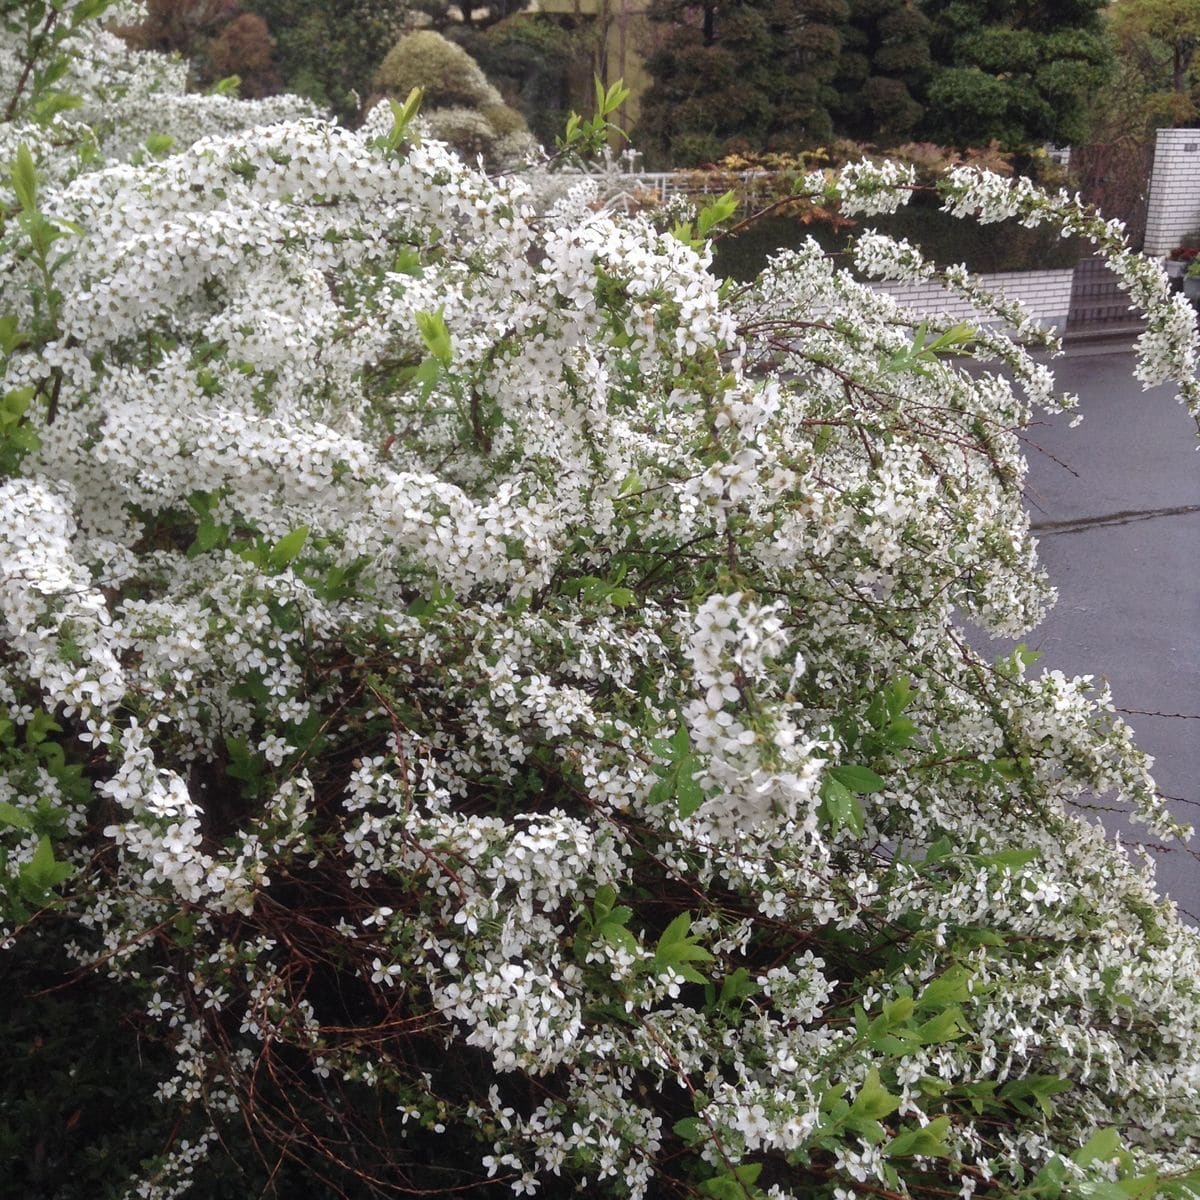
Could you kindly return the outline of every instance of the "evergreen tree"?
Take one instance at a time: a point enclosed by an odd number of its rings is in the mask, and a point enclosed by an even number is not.
[[[653,156],[677,165],[695,165],[734,151],[795,150],[828,138],[834,129],[831,112],[838,100],[832,85],[842,45],[842,30],[849,11],[846,0],[743,0],[720,6],[710,0],[698,5],[690,0],[653,0],[650,16],[667,27],[659,50],[647,62],[656,83],[646,97],[639,126],[641,145]]]
[[[113,30],[135,49],[179,54],[188,61],[190,85],[204,91],[223,78],[238,76],[241,96],[260,97],[277,91],[280,83],[274,59],[275,43],[265,21],[254,12],[244,12],[237,0],[148,0],[136,21],[114,25]]]
[[[1085,137],[1089,104],[1108,74],[1112,53],[1101,23],[1106,0],[924,0],[924,9],[933,26],[931,43],[935,65],[927,94],[923,134],[933,140],[959,145],[987,143],[995,139],[1010,149],[1045,142],[1068,143]]]
[[[535,137],[544,145],[553,146],[573,107],[570,85],[573,77],[591,81],[594,35],[589,22],[580,21],[577,29],[569,18],[539,13],[514,15],[482,29],[477,26],[447,30],[445,35],[464,48],[475,60],[508,101],[522,113]]]
[[[886,146],[906,139],[925,113],[919,101],[930,69],[929,22],[912,0],[851,0],[842,53],[835,84],[839,95],[835,116],[838,132]]]
[[[372,74],[401,31],[409,7],[400,0],[243,0],[244,6],[265,19],[274,38],[277,62],[285,90],[306,96],[332,109],[340,116],[351,120],[369,90]]]
[[[1200,49],[1200,0],[1117,0],[1111,11],[1114,29],[1123,50],[1130,51],[1141,49],[1147,60],[1146,77],[1165,76],[1169,78],[1169,90],[1179,97],[1189,97],[1194,85],[1191,75],[1197,53]]]

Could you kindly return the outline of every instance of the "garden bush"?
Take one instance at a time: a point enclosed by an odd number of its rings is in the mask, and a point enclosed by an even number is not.
[[[422,106],[432,134],[472,161],[482,154],[488,162],[520,161],[535,148],[522,115],[509,106],[466,50],[429,29],[403,36],[385,58],[375,77],[375,88],[384,95],[403,99],[415,88],[422,92]]]
[[[8,1030],[27,1031],[52,977],[103,980],[107,1021],[157,1048],[113,1092],[157,1076],[158,1155],[98,1124],[91,1150],[133,1174],[114,1196],[231,1195],[231,1160],[247,1194],[376,1195],[485,1189],[664,1197],[1190,1197],[1200,1188],[1197,937],[1155,893],[1151,867],[1072,808],[1082,796],[1110,795],[1159,836],[1179,833],[1103,685],[976,652],[962,622],[1011,636],[1032,628],[1052,601],[1022,507],[1018,431],[1036,410],[1063,408],[1048,369],[1004,334],[919,319],[804,245],[737,289],[709,272],[711,212],[673,234],[604,211],[586,179],[548,203],[538,174],[493,181],[414,129],[411,110],[379,105],[359,132],[266,105],[197,98],[162,139],[127,152],[133,130],[173,115],[158,68],[95,27],[100,2],[45,6],[26,0],[5,26],[0,396],[0,835],[6,946],[22,956],[7,988]],[[940,185],[946,208],[965,217],[1051,221],[1098,242],[1149,319],[1137,369],[1146,384],[1174,376],[1197,412],[1192,315],[1154,265],[1122,249],[1120,229],[1028,184],[958,167]],[[912,172],[866,162],[799,180],[798,189],[867,219],[905,199]],[[909,280],[934,274],[913,247],[866,232],[854,250],[862,273]],[[20,1157],[20,1113],[38,1111],[18,1081],[0,1099],[0,1135]],[[130,98],[104,141],[80,121],[118,83]],[[1006,302],[989,308],[1036,342],[1036,326]],[[939,276],[989,305],[964,271]],[[74,88],[85,107],[66,112],[53,87]],[[184,138],[212,105],[212,133]]]
[[[385,57],[376,74],[375,85],[382,92],[404,96],[414,87],[423,89],[427,107],[456,106],[478,108],[500,102],[500,96],[468,53],[435,31],[421,30],[403,36]]]

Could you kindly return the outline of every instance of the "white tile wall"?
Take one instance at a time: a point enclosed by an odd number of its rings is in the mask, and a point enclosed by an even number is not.
[[[1165,255],[1182,241],[1186,235],[1200,229],[1200,129],[1159,129],[1157,135],[1149,196],[1144,252],[1152,256]]]
[[[1070,305],[1073,269],[1064,269],[980,275],[980,280],[991,290],[1008,299],[1022,301],[1041,324],[1061,330],[1065,326]],[[902,284],[884,283],[876,286],[901,302],[919,310],[987,324],[987,319],[966,300],[950,293],[937,283]]]

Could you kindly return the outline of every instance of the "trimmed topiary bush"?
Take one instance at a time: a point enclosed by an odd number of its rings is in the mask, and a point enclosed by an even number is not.
[[[375,86],[381,94],[401,98],[417,87],[423,91],[422,107],[431,135],[446,142],[467,159],[481,155],[491,163],[522,157],[535,147],[522,115],[505,103],[498,90],[487,79],[477,62],[464,50],[432,30],[423,30],[404,36],[386,57],[375,76]]]
[[[423,89],[425,109],[455,106],[475,108],[503,103],[500,93],[491,85],[474,59],[464,50],[432,30],[421,30],[401,38],[385,58],[375,75],[375,87],[384,94],[405,95],[413,86]]]

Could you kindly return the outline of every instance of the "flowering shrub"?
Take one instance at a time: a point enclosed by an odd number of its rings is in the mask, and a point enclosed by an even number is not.
[[[360,132],[213,97],[183,106],[215,133],[131,152],[126,130],[180,111],[142,83],[152,67],[82,20],[66,36],[87,105],[124,72],[144,101],[101,137],[69,113],[14,108],[4,136],[0,578],[0,831],[8,934],[108,977],[130,998],[126,1018],[173,1048],[175,1069],[160,1081],[164,1153],[130,1180],[128,1196],[177,1196],[240,1127],[267,1167],[292,1159],[340,1192],[452,1191],[488,1183],[521,1193],[774,1198],[821,1196],[1189,1197],[1200,1185],[1198,940],[1156,896],[1150,868],[1071,810],[1080,796],[1113,794],[1157,834],[1177,834],[1129,732],[1094,679],[1029,673],[1022,652],[993,662],[970,647],[959,622],[1014,636],[1034,625],[1052,600],[1022,509],[1018,431],[1034,408],[1062,407],[1047,369],[1001,332],[924,323],[808,249],[779,256],[754,284],[736,290],[708,273],[708,250],[595,208],[586,182],[545,207],[535,179],[489,180],[381,108]],[[1148,320],[1138,373],[1147,384],[1173,376],[1198,412],[1190,310],[1111,227],[1066,198],[961,168],[943,182],[947,209],[982,219],[1049,220],[1100,243]],[[889,210],[912,183],[904,168],[857,164],[801,187],[860,216]],[[913,247],[867,235],[857,244],[860,269],[890,279],[937,275]],[[953,269],[945,278],[1032,339],[1037,328]],[[21,39],[10,29],[2,80],[21,80]],[[948,352],[1007,368],[967,374]]]

